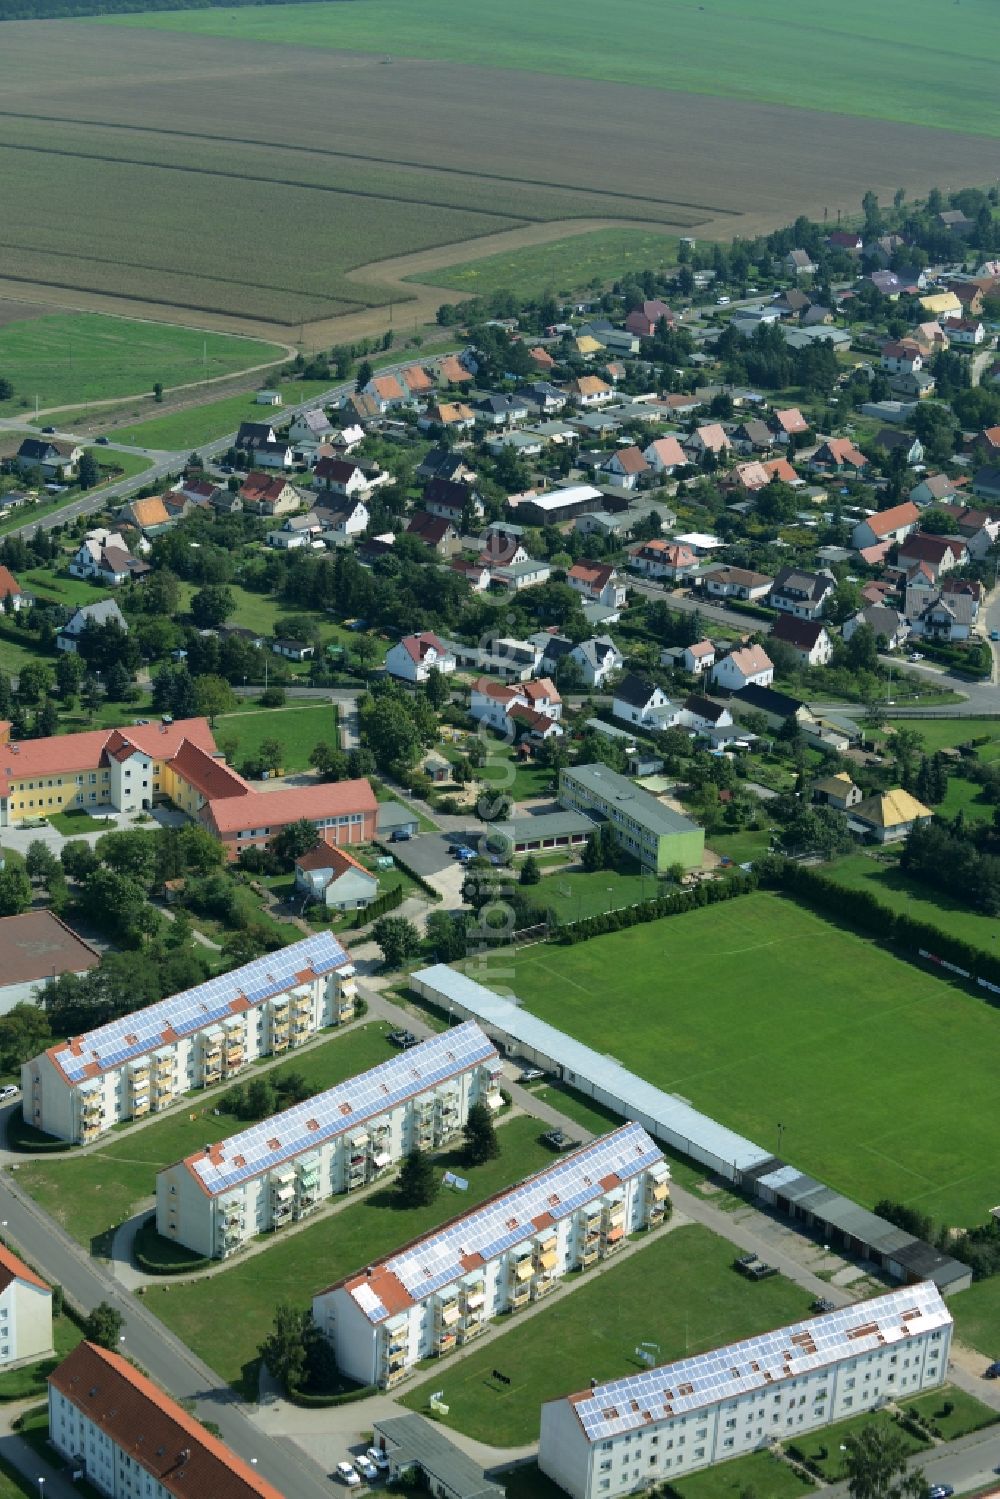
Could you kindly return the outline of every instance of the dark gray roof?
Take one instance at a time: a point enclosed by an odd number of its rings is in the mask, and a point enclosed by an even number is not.
[[[779,595],[792,590],[813,601],[821,599],[835,584],[829,576],[811,573],[795,567],[791,566],[780,570],[772,586],[772,594]]]
[[[748,685],[733,694],[733,701],[737,704],[756,710],[774,714],[787,718],[794,716],[805,706],[801,701],[771,688],[754,685]]]
[[[614,697],[633,706],[642,707],[646,705],[657,689],[655,684],[650,680],[635,673],[629,673],[620,681],[614,689]]]
[[[417,813],[412,811],[399,802],[392,801],[384,803],[380,803],[377,812],[377,829],[379,833],[389,832],[401,828],[419,826],[419,818]]]
[[[394,1467],[417,1466],[428,1479],[428,1488],[432,1494],[443,1490],[449,1499],[504,1499],[504,1490],[487,1480],[481,1467],[451,1442],[440,1427],[415,1414],[378,1419],[373,1422],[374,1431],[384,1439],[386,1448]]]

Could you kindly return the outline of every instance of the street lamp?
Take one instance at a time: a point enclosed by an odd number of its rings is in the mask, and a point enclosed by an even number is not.
[[[39,1494],[43,1496],[44,1492],[45,1479],[43,1476],[39,1476],[38,1479]]]

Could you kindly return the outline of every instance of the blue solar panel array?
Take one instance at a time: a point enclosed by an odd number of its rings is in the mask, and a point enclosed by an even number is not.
[[[558,1222],[570,1216],[582,1206],[605,1195],[600,1182],[613,1174],[626,1181],[664,1159],[660,1150],[641,1126],[632,1122],[565,1157],[553,1167],[526,1180],[497,1200],[454,1220],[445,1227],[384,1262],[384,1269],[396,1277],[416,1303],[464,1275],[463,1258],[476,1254],[489,1261],[538,1234],[533,1220],[546,1213]],[[362,1297],[357,1299],[370,1320],[378,1323],[386,1314],[384,1307],[368,1310]]]
[[[221,1142],[222,1160],[216,1165],[209,1156],[200,1156],[188,1163],[210,1195],[214,1196],[318,1146],[334,1137],[358,1130],[363,1124],[389,1111],[406,1100],[480,1064],[499,1059],[495,1048],[475,1023],[470,1021],[437,1035],[380,1065]],[[234,1164],[238,1156],[244,1164]]]
[[[183,1037],[230,1015],[233,1001],[242,998],[254,1004],[294,987],[296,974],[308,970],[324,976],[350,963],[349,955],[330,932],[323,931],[181,993],[80,1036],[78,1052],[66,1045],[55,1052],[55,1060],[71,1083],[82,1081],[91,1065],[105,1071],[164,1044],[164,1033],[168,1028]]]

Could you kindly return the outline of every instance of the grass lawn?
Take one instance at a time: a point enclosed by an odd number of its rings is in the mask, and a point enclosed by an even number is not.
[[[236,750],[232,760],[238,765],[259,753],[260,747],[265,739],[275,739],[281,743],[284,750],[281,767],[286,773],[309,770],[309,755],[317,744],[324,742],[334,747],[338,746],[337,710],[335,705],[328,703],[312,703],[307,706],[289,706],[285,708],[221,715],[216,719],[215,733],[219,745],[235,740]]]
[[[886,719],[885,728],[909,728],[919,734],[927,751],[933,751],[939,748],[957,746],[985,736],[996,743],[978,748],[978,753],[981,759],[995,758],[1000,752],[1000,720],[967,718],[950,718],[942,717],[931,719]]]
[[[109,831],[108,824],[103,820],[99,820],[91,816],[84,810],[67,811],[48,815],[46,820],[55,828],[66,837],[77,837],[83,834],[97,831],[104,832]]]
[[[1000,1275],[989,1279],[977,1281],[968,1289],[949,1299],[949,1307],[955,1319],[955,1335],[958,1340],[976,1349],[990,1361],[1000,1358]]]
[[[813,1491],[813,1486],[800,1478],[790,1466],[766,1452],[757,1452],[673,1481],[669,1490],[681,1499],[740,1499],[745,1492],[752,1492],[770,1499],[797,1499],[808,1491]]]
[[[21,398],[38,399],[40,407],[99,400],[151,390],[157,380],[168,387],[227,374],[233,374],[284,356],[282,348],[256,340],[177,326],[88,313],[55,313],[38,318],[12,321],[0,327],[0,364],[17,392],[12,400],[0,403],[0,416],[18,415]]]
[[[847,856],[824,868],[824,874],[850,888],[867,890],[893,910],[926,922],[987,951],[994,951],[999,926],[995,918],[969,910],[964,902],[950,898],[946,893],[908,876],[899,869],[896,859],[890,855],[877,859],[861,853]]]
[[[84,1245],[90,1248],[106,1231],[128,1218],[155,1190],[155,1173],[207,1143],[237,1133],[243,1126],[231,1115],[213,1113],[219,1092],[213,1092],[207,1100],[192,1094],[188,1106],[162,1120],[138,1129],[127,1125],[110,1132],[99,1149],[82,1154],[75,1152],[60,1160],[23,1162],[18,1171],[18,1183]],[[292,1071],[302,1074],[309,1082],[328,1088],[396,1054],[384,1037],[386,1026],[375,1023],[333,1038],[328,1043],[283,1062],[274,1075]]]
[[[35,1397],[45,1397],[47,1392],[47,1376],[77,1345],[83,1338],[82,1330],[64,1313],[52,1319],[53,1343],[55,1356],[21,1368],[0,1373],[0,1401],[19,1400]],[[0,1487],[0,1499],[4,1493]]]
[[[470,8],[460,0],[434,0],[416,10],[404,0],[371,0],[363,6],[331,8],[320,2],[282,7],[113,15],[89,24],[138,26],[193,34],[350,49],[383,54],[390,36],[393,54],[585,78],[768,102],[994,135],[1000,132],[994,105],[996,65],[1000,62],[1000,33],[987,24],[991,11],[986,0],[960,6],[942,29],[940,0],[908,0],[905,32],[900,36],[895,9],[872,7],[867,0],[843,0],[833,13],[824,7],[801,14],[789,0],[707,0],[693,7],[665,6],[661,0],[635,0],[616,21],[615,46],[608,46],[607,11],[597,0],[553,0],[541,8],[531,0],[511,0],[499,31],[490,8]],[[800,65],[803,55],[822,54],[826,65],[817,77]],[[960,92],[950,85],[955,76],[963,78]]]
[[[480,738],[487,752],[486,762],[476,770],[477,779],[489,796],[511,795],[517,802],[548,795],[558,776],[549,768],[530,763],[518,763],[515,752],[515,746],[484,730]],[[446,743],[437,747],[439,753],[450,759],[456,758],[462,752]]]
[[[810,1296],[780,1276],[753,1286],[732,1269],[733,1246],[700,1225],[688,1225],[653,1236],[642,1250],[621,1263],[587,1275],[576,1288],[547,1311],[519,1325],[516,1316],[504,1320],[510,1331],[449,1368],[446,1359],[436,1366],[432,1378],[403,1396],[405,1406],[425,1413],[429,1394],[442,1387],[450,1412],[444,1423],[494,1445],[512,1447],[538,1438],[540,1403],[584,1385],[590,1377],[605,1380],[630,1374],[641,1368],[633,1349],[647,1339],[658,1344],[661,1363],[791,1322],[808,1314]],[[490,1378],[493,1367],[512,1374],[512,1384],[501,1387]]]
[[[951,775],[948,780],[947,790],[944,800],[934,809],[942,815],[952,818],[962,811],[967,821],[981,821],[992,822],[995,806],[985,799],[982,787],[962,776]]]
[[[244,391],[163,415],[124,423],[115,434],[119,440],[132,446],[169,450],[191,450],[236,430],[243,421],[274,420],[281,415],[280,408],[264,407],[256,403],[254,392]],[[330,388],[330,381],[301,381],[274,385],[285,397],[289,405],[297,404]]]
[[[611,1052],[648,1079],[766,1147],[776,1148],[780,1120],[785,1157],[868,1206],[886,1196],[918,1206],[946,1225],[982,1222],[996,1198],[994,1104],[996,1047],[1000,1017],[980,1000],[934,973],[925,972],[780,896],[758,893],[565,948],[540,946],[505,954],[511,987],[527,1008],[603,1052]],[[905,1066],[886,1067],[886,1058],[905,1056]]]
[[[458,1151],[439,1158],[440,1165],[458,1168],[471,1184],[467,1193],[442,1192],[430,1206],[418,1209],[398,1208],[391,1185],[342,1211],[270,1246],[266,1252],[202,1280],[148,1289],[145,1299],[151,1310],[228,1382],[238,1385],[246,1367],[254,1362],[258,1345],[269,1330],[279,1302],[307,1305],[316,1291],[452,1217],[552,1161],[552,1152],[538,1142],[539,1121],[521,1117],[508,1121],[497,1131],[502,1154],[484,1166],[466,1169]]]
[[[575,921],[654,898],[671,886],[652,875],[639,873],[639,865],[630,862],[622,871],[607,870],[588,873],[581,871],[562,871],[544,876],[537,886],[529,887],[528,894],[553,910],[560,921]]]
[[[73,607],[90,604],[112,592],[105,584],[97,584],[70,576],[64,571],[56,571],[48,567],[40,567],[21,572],[18,578],[24,588],[39,599]]]
[[[906,1403],[907,1408],[914,1411],[940,1431],[943,1440],[951,1441],[966,1434],[994,1424],[1000,1419],[997,1412],[956,1386],[946,1385],[940,1389],[926,1394]],[[946,1404],[951,1405],[952,1411],[946,1415],[943,1410]]]
[[[835,1482],[843,1476],[843,1453],[839,1450],[848,1437],[871,1425],[886,1426],[897,1434],[907,1453],[911,1454],[927,1450],[929,1445],[905,1430],[885,1411],[870,1411],[811,1433],[788,1439],[785,1443],[786,1450],[793,1445],[810,1461],[816,1464],[829,1482]]]
[[[498,291],[510,291],[522,297],[540,297],[550,292],[556,295],[568,295],[594,282],[601,285],[621,278],[628,270],[660,269],[676,264],[677,238],[666,234],[626,229],[611,229],[590,232],[471,261],[406,279],[426,282],[483,297]]]
[[[707,843],[712,851],[739,864],[764,857],[768,853],[771,835],[769,827],[754,831],[746,829],[732,830],[720,829],[707,837]]]

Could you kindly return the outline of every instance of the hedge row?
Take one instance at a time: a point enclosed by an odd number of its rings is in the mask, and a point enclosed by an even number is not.
[[[404,862],[402,866],[409,877],[425,891],[435,902],[440,901],[441,897],[439,892],[420,874]],[[375,846],[383,853],[395,859],[396,849],[380,840],[375,840]]]
[[[352,928],[358,928],[378,919],[385,914],[401,905],[404,899],[404,886],[396,886],[379,896],[367,906],[357,910],[352,923]]]
[[[754,873],[738,872],[721,879],[700,882],[691,889],[681,890],[627,907],[553,928],[552,939],[567,945],[648,922],[679,914],[750,893],[756,889],[758,882]]]
[[[936,927],[892,910],[869,891],[849,889],[813,868],[783,860],[773,871],[779,888],[825,915],[839,915],[851,924],[883,940],[891,942],[915,955],[919,949],[924,949],[942,960],[967,971],[973,979],[983,979],[990,983],[1000,984],[1000,958]]]
[[[137,1265],[146,1273],[157,1276],[168,1276],[191,1273],[208,1268],[217,1262],[208,1257],[200,1257],[193,1254],[182,1262],[175,1259],[171,1261],[158,1259],[154,1253],[150,1253],[148,1246],[162,1240],[155,1226],[156,1220],[155,1214],[147,1218],[135,1235],[133,1243],[133,1254]]]
[[[335,1394],[313,1394],[289,1385],[286,1389],[287,1398],[291,1403],[304,1408],[325,1408],[350,1404],[369,1398],[378,1393],[378,1386],[370,1385]]]

